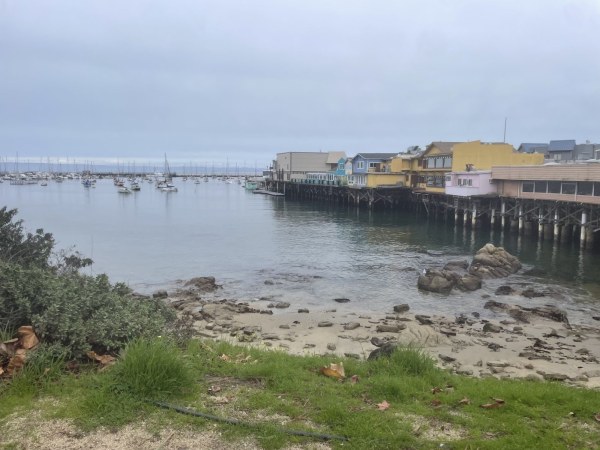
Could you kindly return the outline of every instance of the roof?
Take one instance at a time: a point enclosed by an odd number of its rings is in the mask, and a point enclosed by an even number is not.
[[[344,151],[330,151],[329,150],[327,159],[326,164],[337,164],[341,158],[346,158],[346,155]]]
[[[575,140],[552,140],[554,141],[550,141],[548,148],[549,153],[550,152],[557,151],[573,151],[575,147]]]
[[[451,153],[454,145],[460,143],[460,142],[435,141],[428,145],[427,148],[428,149],[434,146],[438,148],[442,153]]]
[[[523,143],[519,146],[518,151],[524,153],[545,152],[548,150],[548,144],[546,143]]]
[[[397,155],[397,153],[358,153],[355,157],[361,156],[362,158],[367,159],[380,159],[382,160],[389,159]]]

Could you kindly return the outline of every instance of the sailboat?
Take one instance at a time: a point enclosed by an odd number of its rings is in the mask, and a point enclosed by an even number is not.
[[[177,192],[178,190],[174,185],[172,181],[172,178],[167,158],[165,152],[165,162],[164,181],[162,185],[160,187],[161,191],[166,192]]]

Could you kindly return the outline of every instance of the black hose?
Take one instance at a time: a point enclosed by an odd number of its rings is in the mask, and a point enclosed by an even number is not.
[[[251,427],[256,427],[261,426],[258,424],[254,424],[247,422],[241,421],[237,419],[225,418],[206,413],[201,412],[175,405],[156,401],[148,400],[148,402],[160,407],[173,410],[182,414],[194,416],[234,425],[239,425]],[[277,428],[278,431],[288,434],[297,436],[310,437],[326,440],[334,440],[348,441],[348,438],[344,436],[307,432],[308,431],[293,430],[282,428]]]

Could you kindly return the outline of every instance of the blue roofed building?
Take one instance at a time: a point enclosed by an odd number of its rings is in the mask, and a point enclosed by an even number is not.
[[[568,140],[553,140],[549,142],[548,147],[548,157],[553,160],[557,161],[564,160],[573,160],[576,143],[574,139],[570,139]]]

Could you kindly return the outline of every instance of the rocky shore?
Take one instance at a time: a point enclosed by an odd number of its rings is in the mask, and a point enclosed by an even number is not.
[[[460,374],[481,377],[516,378],[559,381],[592,388],[600,388],[600,317],[596,318],[598,326],[570,323],[566,312],[554,306],[529,307],[525,304],[513,304],[496,301],[505,298],[503,294],[512,294],[510,286],[497,294],[497,298],[484,300],[486,309],[494,313],[495,320],[482,319],[478,313],[459,313],[454,317],[418,315],[411,313],[409,304],[398,304],[389,311],[360,313],[345,310],[345,304],[351,299],[329,299],[322,310],[292,309],[288,303],[259,300],[249,303],[229,299],[203,300],[205,294],[218,292],[219,287],[213,277],[199,277],[189,281],[180,289],[170,294],[164,291],[155,293],[183,314],[192,318],[195,331],[201,337],[304,355],[311,354],[341,356],[362,359],[374,358],[398,345],[410,345],[420,347],[438,361],[439,365]],[[527,300],[527,294],[515,298]]]

